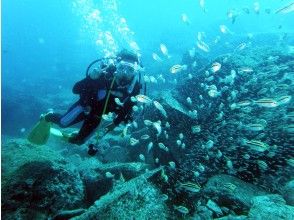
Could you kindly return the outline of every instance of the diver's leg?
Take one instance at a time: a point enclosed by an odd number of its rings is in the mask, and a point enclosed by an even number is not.
[[[80,122],[85,119],[85,117],[84,108],[81,106],[79,101],[78,101],[69,108],[69,109],[64,115],[56,113],[49,113],[45,115],[45,120],[49,122],[51,122],[57,124],[61,127],[65,128],[77,123]]]
[[[101,120],[101,118],[99,118],[95,115],[88,115],[84,121],[84,122],[80,130],[77,135],[74,136],[69,138],[69,142],[72,143],[80,145],[84,143],[88,139],[86,138],[90,137],[91,133],[95,131],[95,130],[99,124]]]

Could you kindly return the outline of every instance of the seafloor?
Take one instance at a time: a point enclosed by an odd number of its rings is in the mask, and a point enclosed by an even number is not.
[[[294,219],[294,151],[294,104],[293,100],[294,60],[293,48],[283,45],[279,47],[244,48],[244,50],[220,56],[210,62],[197,54],[191,57],[188,53],[183,56],[183,62],[188,67],[179,80],[168,89],[148,90],[148,95],[163,105],[164,111],[154,107],[152,103],[144,106],[144,112],[137,113],[136,122],[129,127],[126,136],[122,137],[119,128],[99,142],[97,155],[91,158],[87,153],[87,146],[74,146],[51,139],[46,146],[35,146],[20,138],[2,137],[2,219],[9,219],[130,219],[264,219],[271,220]],[[218,72],[210,68],[217,63],[222,64]],[[195,66],[194,60],[204,61]]]

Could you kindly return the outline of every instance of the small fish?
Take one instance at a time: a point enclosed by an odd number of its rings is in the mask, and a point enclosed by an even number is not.
[[[107,113],[109,114],[104,114],[102,115],[102,119],[104,119],[106,121],[113,121],[114,115],[112,112]]]
[[[158,143],[159,148],[165,151],[168,151],[168,148],[162,143]]]
[[[243,68],[239,68],[238,71],[240,73],[249,73],[253,72],[253,69],[249,67],[241,67]]]
[[[138,140],[134,138],[130,138],[130,144],[131,146],[135,146],[135,145],[139,144],[139,140]]]
[[[294,133],[294,124],[290,124],[285,127],[285,131],[292,134]]]
[[[192,105],[192,101],[190,97],[186,97],[188,98],[186,100],[189,105]]]
[[[264,125],[260,124],[249,124],[245,126],[246,131],[247,130],[254,131],[260,131],[264,130],[265,126],[264,128]]]
[[[184,206],[179,205],[181,206],[175,206],[174,204],[174,209],[181,213],[185,215],[189,213],[189,209]]]
[[[175,162],[171,161],[170,160],[169,164],[172,169],[175,169],[176,167],[176,166]]]
[[[147,126],[149,126],[153,125],[153,122],[147,119],[145,121],[144,119],[144,124]]]
[[[182,189],[189,192],[193,193],[197,193],[201,190],[201,186],[199,184],[191,182],[185,182],[187,183],[182,183],[177,187],[180,189]]]
[[[162,62],[162,59],[158,56],[160,55],[155,54],[157,53],[152,53],[152,57],[155,61]]]
[[[217,62],[214,62],[212,65],[211,69],[213,73],[214,73],[220,70],[221,68],[221,64]]]
[[[236,106],[240,108],[241,107],[245,107],[251,105],[251,101],[249,100],[243,100],[245,101],[241,101],[237,103],[236,102]]]
[[[118,99],[120,98],[115,98],[114,100],[117,105],[119,106],[123,106],[125,104],[123,103]]]
[[[157,83],[158,82],[156,78],[154,76],[150,76],[150,82],[153,83]]]
[[[265,11],[265,13],[270,14],[271,13],[271,9],[270,8],[266,8]]]
[[[294,11],[294,2],[290,3],[290,4],[279,9],[274,13],[278,14],[286,14]]]
[[[201,9],[205,12],[206,12],[205,5],[205,0],[199,0],[199,4]]]
[[[227,12],[227,16],[230,20],[231,18],[232,24],[234,24],[238,15],[234,10],[230,10]]]
[[[259,2],[254,2],[253,7],[255,13],[258,14],[260,13],[260,6]]]
[[[208,95],[213,98],[217,97],[220,93],[216,90],[214,89],[212,89],[208,91]]]
[[[27,130],[25,128],[21,128],[20,131],[22,133],[23,133]]]
[[[157,101],[153,101],[154,105],[160,112],[165,118],[167,118],[167,114],[162,105]]]
[[[220,25],[219,28],[220,26],[220,31],[224,34],[230,33],[231,35],[232,33],[228,28],[228,27],[224,25]]]
[[[246,48],[247,44],[246,43],[242,43],[238,45],[236,49],[236,50],[240,51]]]
[[[265,171],[268,169],[268,166],[266,162],[261,160],[258,160],[257,163],[260,170]]]
[[[139,94],[140,95],[136,95],[135,97],[137,101],[141,103],[150,104],[152,101],[149,97],[145,95]]]
[[[181,16],[182,21],[186,24],[189,25],[190,25],[190,21],[188,17],[184,12]]]
[[[139,158],[143,163],[145,160],[145,156],[142,154],[141,155],[140,153]]]
[[[169,58],[170,57],[168,53],[168,49],[167,49],[166,45],[165,45],[161,43],[160,45],[160,49],[163,54],[164,55],[168,57]]]
[[[294,158],[290,158],[286,160],[287,164],[292,167],[294,167]]]
[[[246,146],[250,147],[250,149],[260,152],[264,152],[265,151],[269,148],[268,144],[264,143],[260,141],[254,140],[245,140],[244,143]]]
[[[157,136],[159,136],[161,134],[162,130],[161,126],[161,122],[159,119],[157,122],[153,122],[153,126],[157,131]]]
[[[197,41],[197,47],[203,51],[208,53],[209,51],[210,53],[210,49],[208,45],[202,41]]]
[[[183,65],[177,64],[175,65],[170,68],[170,72],[174,74],[182,71],[187,69],[187,65]]]
[[[146,140],[150,138],[151,137],[147,134],[145,134],[141,136],[140,139],[142,140]]]
[[[278,104],[275,100],[267,98],[262,98],[264,99],[260,99],[256,101],[253,102],[258,105],[258,106],[271,108],[279,106],[278,105]]]
[[[289,103],[292,97],[290,96],[292,95],[288,95],[286,96],[282,96],[276,99],[276,100],[279,106],[280,105],[281,105]]]
[[[169,198],[168,195],[164,194],[160,195],[160,198],[159,199],[164,202],[165,200],[166,202]]]
[[[110,172],[106,172],[105,175],[107,178],[113,178],[115,175]]]
[[[242,10],[247,14],[251,13],[250,12],[250,9],[248,7],[244,7]]]
[[[201,132],[201,128],[200,125],[194,125],[196,126],[192,126],[191,129],[193,134],[195,134]]]
[[[147,146],[147,152],[148,154],[153,147],[153,142],[150,142]]]

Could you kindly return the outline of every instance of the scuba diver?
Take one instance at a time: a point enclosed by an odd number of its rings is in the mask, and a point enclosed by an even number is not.
[[[51,123],[57,124],[60,128],[66,128],[83,121],[83,123],[78,133],[66,134],[60,132],[60,137],[70,143],[80,145],[84,143],[93,133],[100,123],[103,115],[112,112],[116,115],[112,122],[106,126],[106,133],[112,130],[123,121],[126,122],[132,120],[132,108],[135,104],[130,98],[139,94],[142,87],[140,81],[140,72],[142,69],[137,54],[125,49],[118,53],[116,57],[112,59],[107,59],[101,63],[99,68],[95,68],[89,73],[90,67],[95,61],[87,68],[87,76],[83,79],[75,84],[73,88],[73,93],[79,95],[79,100],[71,106],[65,114],[61,114],[52,112],[42,115],[40,120],[31,133],[28,138],[30,142],[41,145],[47,142],[50,132]]]

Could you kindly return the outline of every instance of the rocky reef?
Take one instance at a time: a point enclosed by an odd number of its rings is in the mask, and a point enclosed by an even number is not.
[[[136,113],[133,122],[124,127],[118,128],[97,143],[98,155],[91,157],[86,154],[87,146],[73,147],[62,144],[53,147],[54,141],[45,146],[39,147],[32,145],[21,139],[12,139],[2,143],[2,218],[7,219],[168,219],[276,219],[293,219],[293,168],[294,164],[293,141],[294,104],[292,95],[294,91],[293,83],[294,69],[293,54],[283,47],[279,48],[266,47],[252,48],[248,47],[241,51],[223,55],[211,61],[206,60],[198,55],[185,54],[183,61],[187,67],[175,81],[165,80],[166,86],[158,78],[157,84],[163,88],[148,93],[153,102],[145,105],[138,103]],[[201,60],[197,66],[193,62]]]

